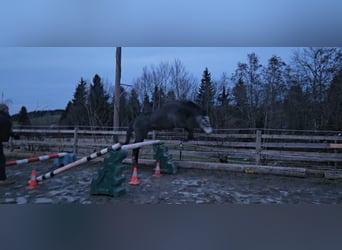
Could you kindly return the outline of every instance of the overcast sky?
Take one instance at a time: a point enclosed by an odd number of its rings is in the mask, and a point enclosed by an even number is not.
[[[11,114],[16,114],[23,105],[29,111],[56,109],[63,109],[72,98],[77,85],[82,77],[90,83],[95,74],[99,75],[107,85],[113,85],[115,77],[115,47],[30,47],[0,47],[0,86],[1,100],[9,104]],[[200,82],[204,67],[208,67],[213,80],[219,80],[223,72],[229,75],[235,71],[238,62],[247,62],[247,54],[255,52],[264,66],[272,55],[280,56],[285,62],[290,62],[293,52],[296,48],[267,47],[262,48],[242,47],[182,47],[122,47],[122,83],[131,84],[142,74],[143,67],[157,65],[161,62],[172,62],[176,59],[180,60],[188,71]]]
[[[101,0],[95,1],[73,0],[38,0],[22,1],[2,1],[0,12],[0,99],[9,102],[11,114],[17,113],[23,105],[30,111],[53,109],[64,109],[70,100],[81,77],[90,82],[95,74],[99,74],[105,84],[113,84],[115,75],[115,46],[122,46],[122,83],[132,84],[133,80],[140,76],[144,67],[178,59],[182,62],[187,70],[200,80],[203,71],[207,66],[214,80],[219,79],[223,71],[229,75],[234,71],[238,62],[246,62],[248,53],[255,52],[264,66],[272,55],[277,55],[289,64],[294,47],[321,46],[342,47],[341,16],[342,0],[258,0],[241,0],[237,1],[217,0],[208,1],[202,0],[191,1],[177,0],[170,1],[162,0],[131,0],[119,1]]]

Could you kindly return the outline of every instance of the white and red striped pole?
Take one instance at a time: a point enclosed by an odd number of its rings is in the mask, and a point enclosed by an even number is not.
[[[18,160],[8,161],[6,162],[6,166],[11,166],[28,163],[39,161],[42,161],[55,158],[59,158],[68,155],[68,153],[67,153],[61,152],[63,153],[53,153],[48,155],[44,155],[36,157],[32,157],[24,159]]]

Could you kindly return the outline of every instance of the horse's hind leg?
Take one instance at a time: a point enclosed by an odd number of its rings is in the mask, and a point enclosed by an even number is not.
[[[193,130],[188,128],[185,128],[185,129],[188,133],[186,140],[187,141],[195,140],[194,139]]]

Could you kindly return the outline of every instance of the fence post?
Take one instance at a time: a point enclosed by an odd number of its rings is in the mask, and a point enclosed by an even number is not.
[[[256,165],[259,165],[260,164],[261,154],[261,134],[262,136],[261,130],[257,130],[256,133]]]
[[[77,125],[74,130],[74,140],[73,151],[76,155],[78,152],[78,129],[79,129]]]

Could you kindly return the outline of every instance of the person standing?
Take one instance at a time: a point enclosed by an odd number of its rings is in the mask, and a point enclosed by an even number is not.
[[[5,104],[0,104],[0,186],[9,185],[14,183],[14,181],[10,181],[7,179],[5,166],[6,164],[6,156],[5,158],[2,142],[4,142],[8,141],[10,136],[15,137],[16,139],[17,136],[13,134],[12,129],[12,124],[10,119],[9,110],[8,106]]]

